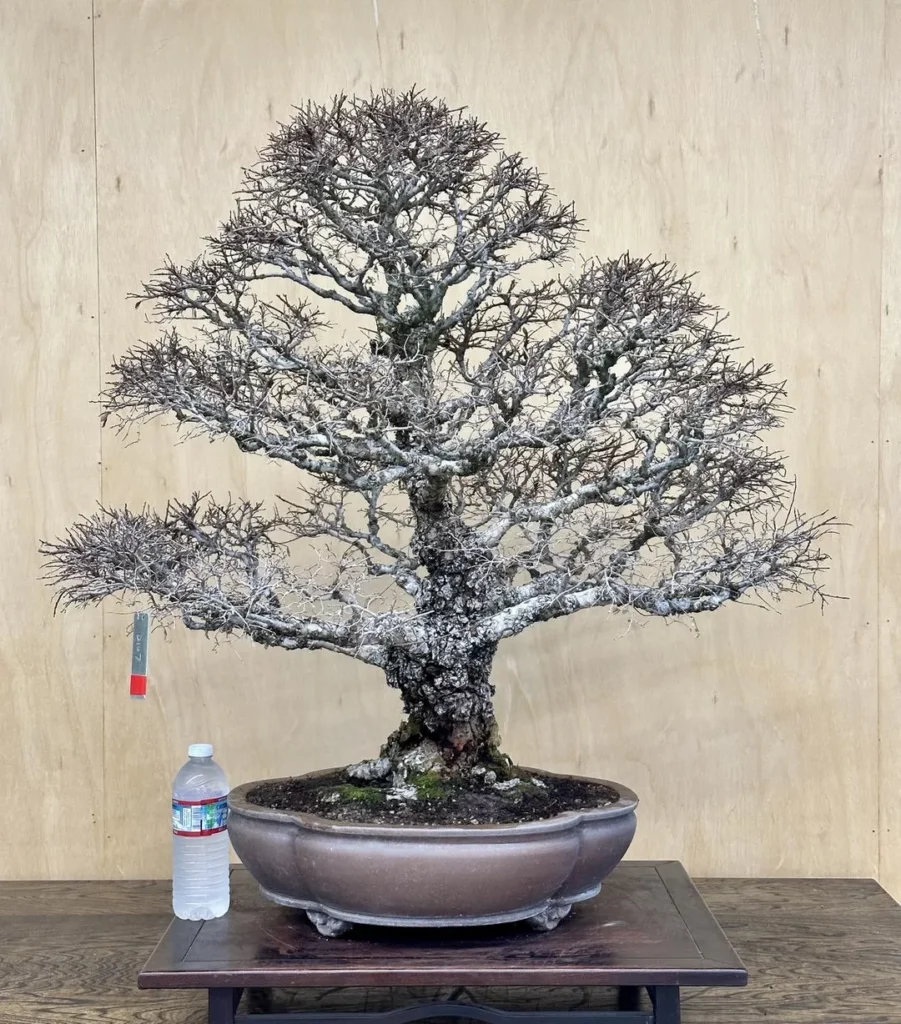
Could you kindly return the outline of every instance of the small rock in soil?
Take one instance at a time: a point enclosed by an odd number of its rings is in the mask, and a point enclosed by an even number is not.
[[[415,786],[407,784],[401,783],[393,786],[385,795],[385,799],[388,801],[404,802],[418,799],[418,793]]]
[[[364,781],[371,781],[387,777],[392,772],[392,762],[387,758],[379,758],[374,760],[364,761],[350,766],[347,770],[348,777]]]

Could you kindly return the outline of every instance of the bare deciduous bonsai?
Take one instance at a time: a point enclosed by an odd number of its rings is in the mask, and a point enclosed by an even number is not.
[[[76,523],[62,539],[44,547],[63,604],[90,604],[112,595],[130,596],[196,631],[243,634],[264,646],[335,651],[379,667],[402,696],[408,720],[357,776],[392,774],[398,788],[412,770],[459,777],[500,764],[490,669],[499,642],[536,623],[601,606],[661,617],[709,612],[746,595],[773,597],[786,590],[820,593],[818,540],[830,522],[797,514],[782,460],[760,439],[785,413],[784,389],[767,366],[741,360],[719,314],[669,263],[625,256],[542,277],[535,270],[569,262],[580,225],[572,207],[560,204],[539,173],[479,121],[419,94],[383,92],[366,99],[339,97],[327,106],[308,104],[274,134],[238,194],[237,208],[197,260],[180,267],[168,261],[137,298],[154,304],[162,337],[136,346],[114,365],[104,409],[123,425],[167,413],[190,431],[232,439],[242,451],[289,463],[298,470],[297,489],[268,512],[259,504],[199,498],[170,503],[164,513],[105,509]],[[303,294],[343,306],[359,319],[359,333],[323,340],[327,325]],[[297,543],[318,557],[299,568],[291,553]]]

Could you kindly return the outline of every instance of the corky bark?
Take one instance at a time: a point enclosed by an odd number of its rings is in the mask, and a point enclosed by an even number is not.
[[[387,745],[392,756],[400,755],[424,742],[434,744],[441,756],[440,769],[458,769],[491,762],[498,740],[490,673],[497,642],[480,624],[491,603],[491,595],[501,588],[504,580],[494,567],[492,552],[477,545],[473,532],[451,506],[446,485],[441,479],[416,482],[407,492],[415,526],[410,547],[425,572],[414,606],[421,617],[420,642],[413,647],[392,649],[384,668],[389,685],[400,690],[409,722]]]
[[[390,740],[384,753],[395,759],[423,749],[424,744],[431,744],[436,756],[425,755],[432,770],[459,770],[492,763],[495,759],[499,736],[493,708],[494,690],[489,677],[496,644],[478,645],[469,638],[458,638],[435,632],[435,658],[426,661],[395,654],[386,666],[387,682],[401,691],[408,720]]]
[[[571,207],[559,203],[540,175],[477,120],[417,93],[385,93],[302,108],[272,136],[259,164],[247,171],[236,210],[193,263],[166,263],[138,297],[153,304],[162,335],[134,347],[115,364],[103,402],[120,426],[167,413],[186,431],[232,440],[240,449],[295,466],[299,485],[269,512],[249,502],[173,501],[163,513],[102,509],[44,548],[60,602],[74,605],[129,595],[161,616],[177,615],[189,628],[246,635],[265,646],[336,651],[379,667],[401,693],[410,721],[385,747],[393,759],[437,757],[441,770],[458,771],[498,758],[489,668],[499,642],[538,622],[590,608],[612,607],[655,616],[692,615],[745,597],[774,598],[786,590],[820,594],[821,539],[831,521],[797,514],[782,461],[762,440],[785,414],[784,388],[767,367],[740,358],[718,312],[669,263],[623,256],[563,272],[580,225]],[[304,294],[355,313],[360,328],[336,339]],[[302,570],[290,556],[312,540],[320,557]]]

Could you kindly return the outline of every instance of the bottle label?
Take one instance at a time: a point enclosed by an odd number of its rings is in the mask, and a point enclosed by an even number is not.
[[[228,809],[227,796],[222,796],[200,801],[184,801],[172,800],[172,822],[173,834],[181,836],[208,836],[224,831],[227,826]]]

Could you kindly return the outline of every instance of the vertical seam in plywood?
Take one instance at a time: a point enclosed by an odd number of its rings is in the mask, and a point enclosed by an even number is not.
[[[91,20],[91,59],[94,151],[95,221],[96,333],[98,394],[103,390],[103,360],[101,334],[100,218],[99,157],[97,102],[96,20],[96,0],[91,0],[90,8]],[[106,762],[106,665],[105,661],[106,643],[106,609],[101,603],[100,612],[100,667],[101,709],[101,794],[100,809],[101,833],[101,876],[106,874],[106,804],[105,800]],[[104,499],[103,421],[98,417],[99,496],[101,506]]]
[[[385,88],[385,80],[382,53],[380,39],[380,31],[379,0],[372,0],[372,6],[374,22],[375,37],[380,77],[380,87]]]
[[[881,639],[882,633],[882,571],[881,546],[883,523],[883,404],[883,338],[885,327],[884,303],[885,299],[885,225],[886,106],[888,91],[887,62],[887,40],[889,24],[889,0],[883,0],[883,47],[880,89],[880,191],[879,199],[880,207],[879,268],[880,280],[878,316],[879,326],[877,360],[877,454],[876,476],[877,506],[876,557],[876,592],[875,599],[876,633],[876,775],[877,794],[876,815],[876,865],[877,879],[882,879],[882,811],[883,791],[882,768],[882,719],[881,715],[882,665]]]

